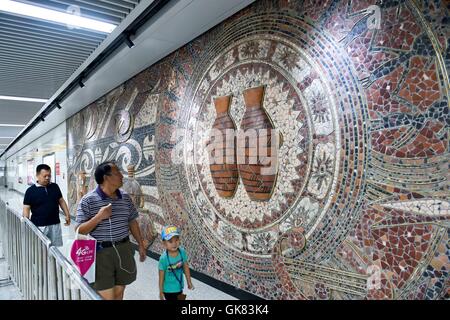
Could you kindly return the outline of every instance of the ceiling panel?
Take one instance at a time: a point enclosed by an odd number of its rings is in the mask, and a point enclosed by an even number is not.
[[[66,81],[103,41],[109,35],[105,33],[75,28],[66,25],[18,15],[0,12],[0,95],[39,98],[49,99]],[[139,4],[139,0],[19,0],[17,1],[64,12],[75,11],[79,12],[81,16],[87,17],[117,25]],[[42,107],[44,103],[35,103],[0,100],[0,124],[26,124]],[[17,135],[23,128],[0,127],[0,136]],[[9,143],[11,139],[7,140],[3,139],[0,144],[0,150],[5,149],[1,144]]]
[[[4,137],[15,136],[25,127],[5,127],[0,125],[0,137]]]
[[[23,80],[19,79],[13,84],[8,84],[3,86],[4,92],[9,93],[6,95],[15,96],[23,96],[23,88],[28,88],[27,93],[28,91],[27,97],[40,98],[46,98],[51,95],[54,91],[58,89],[62,78],[55,77],[54,75],[48,74],[48,79],[46,80],[40,78],[36,79],[32,77]],[[15,79],[12,75],[10,79]],[[25,103],[26,106],[29,103]]]
[[[29,144],[37,137],[43,135],[51,128],[57,127],[62,122],[115,87],[185,44],[245,7],[256,0],[171,0],[157,14],[147,21],[138,31],[133,39],[135,46],[131,49],[124,44],[96,68],[95,72],[89,75],[84,81],[85,87],[81,88],[75,88],[61,103],[62,109],[53,111],[45,117],[46,122],[41,122],[31,130],[8,150],[3,156],[8,157]],[[81,69],[70,76],[69,81],[76,79],[84,67],[97,58],[108,45],[147,8],[153,0],[142,0],[139,4],[127,17],[108,39],[100,44],[94,53],[81,64]],[[83,33],[83,37],[91,37],[99,34],[78,30],[61,29],[58,25],[45,23],[36,20],[31,22],[45,32],[57,35],[63,33],[73,37],[78,32]],[[22,85],[27,86],[30,93],[39,83],[39,74],[25,75],[17,73],[15,79],[21,79],[13,82],[20,84],[9,90],[20,90]],[[139,1],[86,1],[78,3],[99,4],[109,3],[125,6],[125,2],[133,5]],[[57,62],[61,55],[57,47],[45,48],[54,54],[53,61]],[[45,74],[40,80],[56,79],[55,72]],[[70,1],[50,1],[39,1],[48,4],[66,4]],[[39,62],[38,55],[46,54],[38,50],[27,57],[35,57]],[[10,74],[4,77],[0,71],[0,80],[7,85]],[[54,95],[60,94],[66,87],[58,87]],[[33,50],[34,46],[21,44],[24,49]],[[67,59],[74,58],[70,55],[66,55]],[[21,22],[22,27],[28,24]],[[90,14],[95,15],[94,9]]]
[[[108,34],[89,30],[75,29],[67,25],[50,22],[23,16],[0,12],[0,95],[7,95],[28,96],[30,84],[21,82],[11,81],[11,77],[23,81],[30,77],[35,82],[45,82],[50,75],[52,82],[47,90],[38,89],[41,98],[49,98],[89,56],[107,36]],[[26,3],[66,12],[70,6],[76,6],[82,16],[93,18],[118,25],[136,5],[139,1],[129,1],[109,0],[101,1],[69,0],[34,0],[32,1],[19,1]]]
[[[0,100],[0,123],[5,124],[25,124],[33,117],[36,112],[38,112],[43,105],[43,103],[29,102],[12,101]]]
[[[84,16],[98,20],[115,24],[119,24],[131,11],[139,2],[138,0],[123,1],[121,0],[20,0],[20,2],[29,3],[65,12],[71,7],[78,7],[82,16]]]
[[[40,94],[34,97],[49,98],[91,54],[108,35],[105,33],[81,29],[76,29],[66,25],[18,15],[0,12],[0,95],[29,96],[30,92]],[[66,12],[71,8],[78,8],[80,15],[118,25],[135,7],[140,0],[18,0],[21,2],[60,11]],[[49,79],[51,80],[47,88],[42,88]],[[34,88],[33,83],[39,83],[38,88]]]
[[[4,137],[0,136],[0,146],[1,144],[3,148],[4,147],[3,144],[9,144],[11,140],[11,139]]]

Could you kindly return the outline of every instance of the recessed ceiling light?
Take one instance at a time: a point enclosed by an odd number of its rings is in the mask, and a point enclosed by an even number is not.
[[[7,0],[2,0],[0,3],[0,11],[3,11],[20,15],[28,16],[45,20],[64,24],[72,27],[74,26],[98,31],[107,33],[111,33],[116,26],[112,24],[71,14],[53,10],[28,4]]]
[[[24,97],[6,96],[1,96],[0,94],[0,100],[7,100],[18,101],[35,102],[40,102],[45,103],[49,100],[47,99],[32,98]],[[0,6],[1,4],[3,2],[0,2]]]

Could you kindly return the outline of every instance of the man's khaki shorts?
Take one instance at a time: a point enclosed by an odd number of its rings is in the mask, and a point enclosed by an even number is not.
[[[135,251],[129,241],[118,244],[114,247],[112,247],[97,249],[96,260],[96,280],[92,287],[98,291],[109,289],[119,285],[124,286],[130,284],[136,280],[136,264],[134,258]]]

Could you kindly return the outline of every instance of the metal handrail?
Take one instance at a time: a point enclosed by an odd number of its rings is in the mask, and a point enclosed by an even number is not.
[[[10,208],[4,201],[0,200],[0,232],[4,255],[9,266],[11,278],[21,292],[25,299],[30,300],[99,300],[103,299],[98,294],[81,275],[78,271],[56,247],[52,246],[50,241],[29,219],[23,218],[21,214]]]

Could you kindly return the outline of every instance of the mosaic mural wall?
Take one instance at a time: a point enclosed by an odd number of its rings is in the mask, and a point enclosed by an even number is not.
[[[123,84],[67,120],[68,160],[68,200],[70,212],[75,215],[77,206],[82,196],[97,186],[95,180],[94,173],[96,165],[107,160],[115,160],[124,176],[124,182],[123,189],[131,195],[134,202],[140,213],[139,221],[144,238],[151,244],[156,236],[155,222],[164,224],[164,218],[160,207],[155,175],[155,127],[157,106],[161,103],[161,94],[152,84],[157,82],[146,73],[142,73]]]
[[[89,177],[95,164],[105,159],[116,159],[124,173],[134,164],[134,189],[147,223],[142,227],[173,222],[181,227],[183,243],[189,253],[193,269],[267,299],[448,299],[450,295],[449,129],[450,121],[448,114],[450,47],[449,9],[444,1],[268,1],[260,0],[125,83],[69,120],[68,132],[71,203],[72,207],[83,192],[82,183],[92,187]],[[212,128],[238,131],[250,127],[266,128],[276,133],[267,145],[277,157],[276,172],[267,179],[259,173],[262,166],[258,157],[259,167],[213,164],[209,147],[215,143],[209,136]],[[261,87],[259,98],[249,98],[249,92]],[[149,249],[160,252],[161,246],[157,239]],[[244,143],[246,160],[251,158],[251,148]]]

